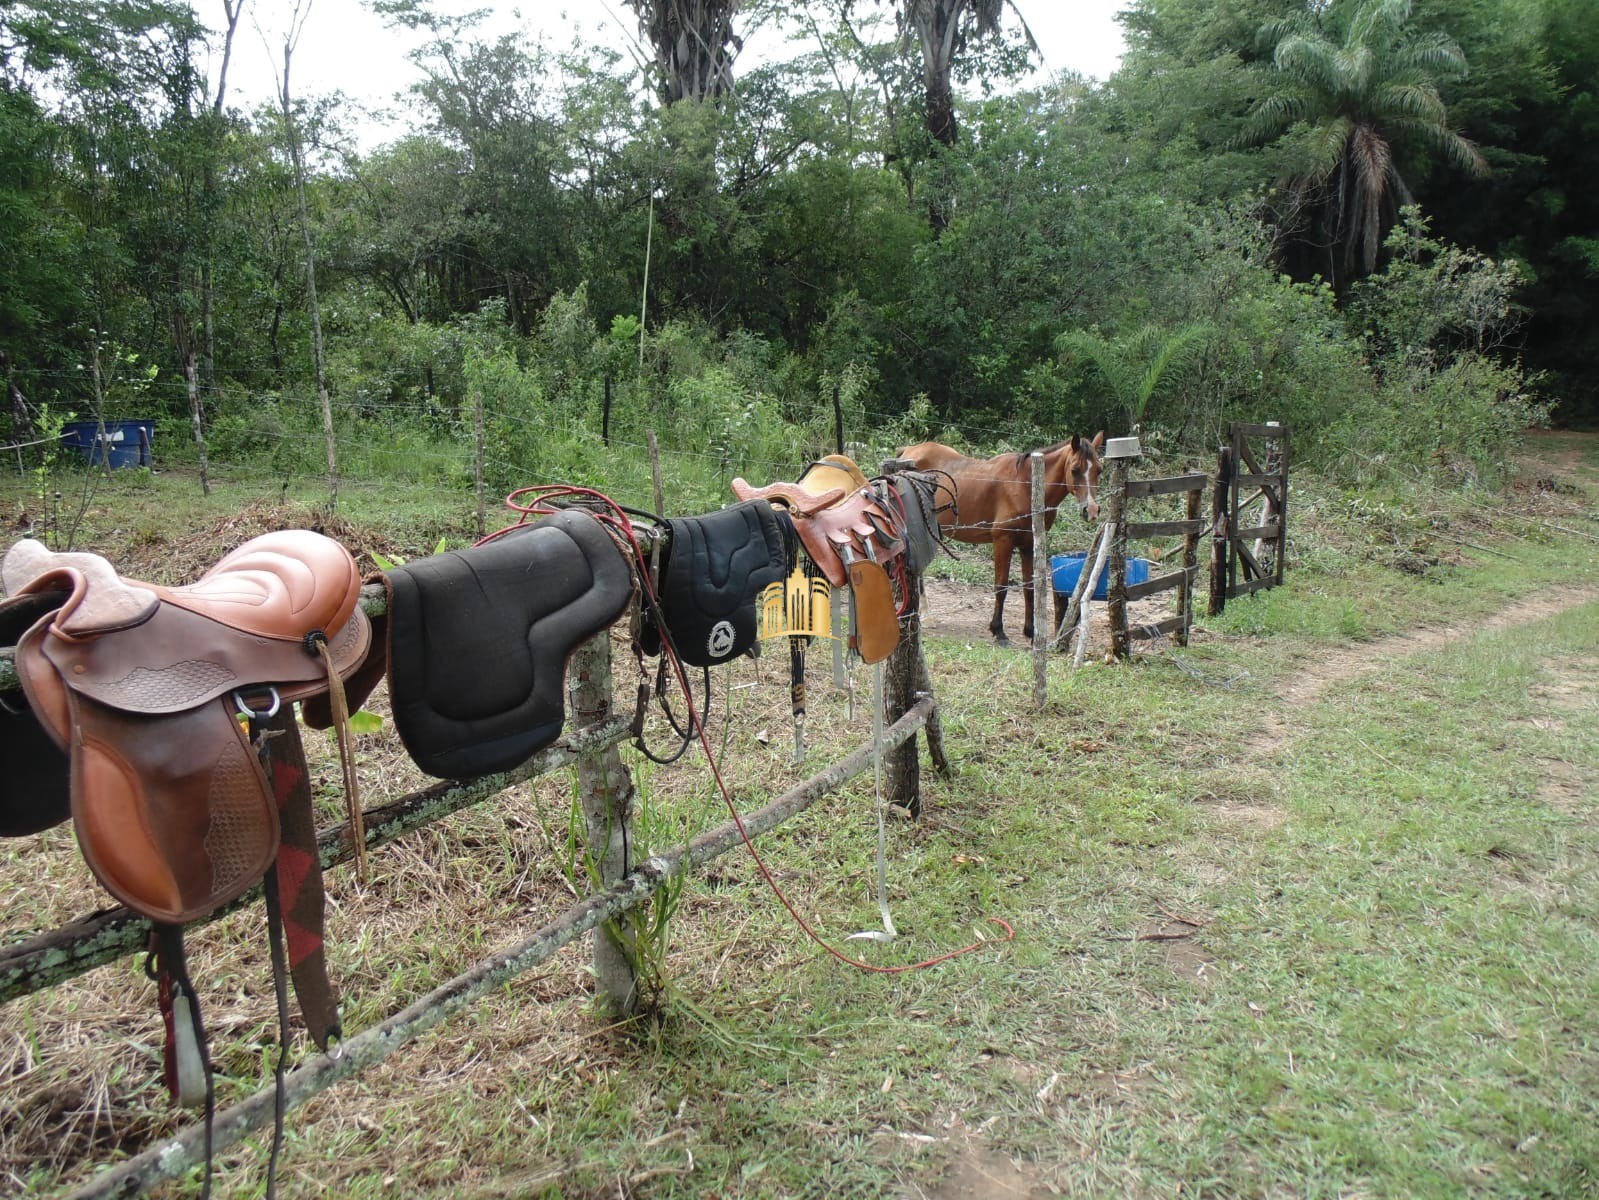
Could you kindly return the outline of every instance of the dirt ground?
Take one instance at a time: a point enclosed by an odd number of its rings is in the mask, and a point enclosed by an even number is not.
[[[975,643],[992,642],[989,625],[993,612],[993,594],[991,586],[970,584],[948,579],[928,579],[925,584],[925,599],[923,607],[923,628],[926,633]],[[1130,625],[1158,622],[1174,614],[1172,593],[1129,604],[1128,613]],[[1102,656],[1110,651],[1110,635],[1106,603],[1097,601],[1090,604],[1089,656]],[[1020,588],[1013,584],[1007,595],[1004,617],[1007,636],[1018,649],[1025,650],[1028,644],[1023,640],[1024,599]],[[1053,620],[1052,602],[1047,597],[1041,607],[1048,620]]]

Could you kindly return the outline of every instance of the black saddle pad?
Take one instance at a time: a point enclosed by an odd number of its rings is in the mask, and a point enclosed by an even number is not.
[[[6,764],[0,789],[0,837],[17,837],[36,833],[65,821],[70,814],[70,766],[67,753],[53,739],[32,710],[21,688],[0,694],[0,763]],[[37,621],[59,608],[69,593],[54,591],[0,600],[0,645],[14,646]]]
[[[570,509],[508,533],[484,545],[422,559],[386,573],[390,596],[388,676],[395,727],[412,759],[424,772],[446,779],[470,778],[515,767],[558,738],[564,721],[565,666],[573,650],[621,617],[631,598],[633,583],[629,562],[595,517]]]
[[[664,621],[680,660],[694,666],[712,666],[748,653],[757,641],[757,601],[762,589],[786,577],[788,557],[783,532],[772,506],[764,500],[738,504],[701,517],[668,519],[669,538],[661,571],[660,600]],[[659,654],[662,642],[652,614],[646,613],[639,640],[646,654]]]

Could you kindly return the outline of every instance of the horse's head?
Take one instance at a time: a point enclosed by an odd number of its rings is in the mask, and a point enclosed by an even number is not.
[[[1101,430],[1092,440],[1084,439],[1074,435],[1060,445],[1056,462],[1050,472],[1051,482],[1063,487],[1075,498],[1085,522],[1092,524],[1098,520],[1100,508],[1098,497],[1098,489],[1102,466],[1101,454],[1106,434]]]

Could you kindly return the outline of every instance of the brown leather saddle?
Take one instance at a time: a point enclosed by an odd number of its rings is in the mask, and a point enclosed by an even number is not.
[[[102,556],[56,552],[29,538],[13,545],[0,564],[7,613],[44,610],[16,642],[15,667],[37,725],[67,754],[69,811],[84,858],[108,892],[156,926],[152,945],[167,1026],[167,1078],[179,1102],[212,1104],[203,1025],[184,962],[181,925],[226,905],[258,883],[265,883],[282,1016],[285,972],[292,974],[308,1030],[323,1049],[339,1031],[336,995],[327,979],[322,943],[322,885],[308,776],[291,705],[332,692],[342,716],[342,679],[361,665],[370,645],[370,626],[358,606],[361,577],[348,550],[318,533],[300,530],[263,534],[226,555],[195,584],[171,588],[121,577]],[[65,817],[52,810],[35,825]]]
[[[905,550],[896,517],[880,501],[866,477],[849,457],[839,454],[814,462],[794,483],[780,482],[758,488],[737,477],[732,482],[733,493],[742,501],[763,499],[786,510],[807,554],[833,587],[851,587],[856,625],[851,644],[867,664],[886,660],[899,643],[898,612],[887,567]]]
[[[21,636],[15,656],[19,678],[33,711],[70,757],[70,804],[78,839],[89,865],[113,897],[155,921],[180,924],[220,908],[256,884],[273,862],[279,839],[278,812],[271,785],[238,715],[273,692],[285,704],[329,690],[329,662],[307,638],[322,635],[334,670],[346,675],[362,661],[369,645],[369,626],[357,606],[361,577],[348,551],[318,533],[291,531],[260,536],[226,556],[193,586],[168,588],[123,578],[98,554],[53,552],[31,538],[18,542],[5,556],[0,574],[9,597],[64,589],[65,601]]]

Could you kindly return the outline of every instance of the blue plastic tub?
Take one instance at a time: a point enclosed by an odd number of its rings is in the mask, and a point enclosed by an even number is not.
[[[93,421],[68,422],[63,429],[63,444],[77,450],[93,465],[107,465],[112,469],[133,468],[152,465],[152,449],[155,424],[153,420],[135,420],[104,421],[103,443],[100,432],[100,423]]]
[[[1056,593],[1068,596],[1074,591],[1081,573],[1085,568],[1086,552],[1076,552],[1051,557],[1052,585]],[[1129,557],[1126,563],[1126,582],[1130,585],[1146,582],[1150,578],[1151,561],[1143,558]],[[1091,599],[1101,601],[1108,600],[1109,561],[1097,582]]]

